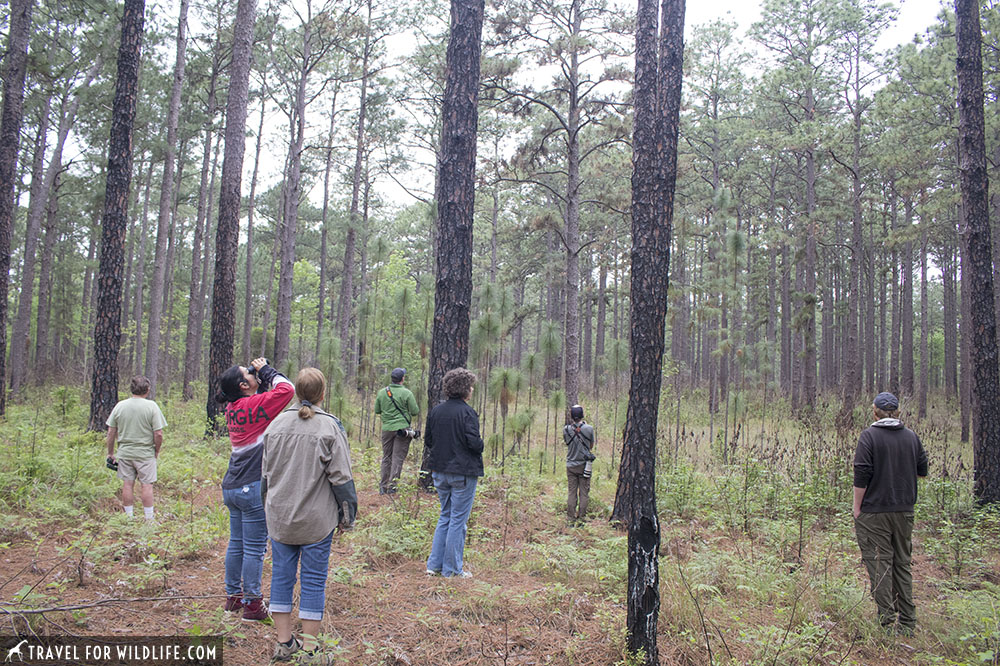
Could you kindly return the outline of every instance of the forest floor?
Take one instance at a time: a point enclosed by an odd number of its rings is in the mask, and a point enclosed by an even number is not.
[[[886,637],[877,627],[849,517],[842,454],[814,457],[815,475],[797,474],[792,453],[747,455],[711,473],[700,469],[710,448],[699,429],[677,450],[691,452],[690,463],[661,460],[658,488],[662,525],[659,647],[662,664],[996,664],[1000,658],[1000,569],[997,515],[970,509],[960,481],[925,484],[915,532],[914,587],[921,628],[913,638]],[[508,460],[503,469],[489,464],[475,501],[465,556],[472,579],[452,580],[426,577],[424,564],[437,515],[437,500],[406,483],[394,498],[377,495],[378,445],[355,442],[352,455],[361,508],[356,529],[334,538],[327,589],[326,642],[338,663],[374,665],[461,664],[632,664],[624,647],[626,537],[607,522],[616,487],[606,448],[593,479],[589,520],[581,527],[568,526],[564,513],[565,480],[559,465],[537,451]],[[177,403],[165,409],[169,425],[157,485],[157,522],[129,521],[119,511],[114,474],[103,468],[102,444],[96,435],[79,434],[79,406],[43,423],[35,409],[14,412],[0,432],[0,632],[97,635],[224,635],[225,664],[267,664],[273,649],[274,629],[269,623],[247,623],[223,611],[223,564],[229,521],[218,486],[228,455],[228,441],[197,437],[197,407]],[[413,478],[417,453],[414,446],[403,478]],[[263,570],[265,597],[269,589],[270,550]]]

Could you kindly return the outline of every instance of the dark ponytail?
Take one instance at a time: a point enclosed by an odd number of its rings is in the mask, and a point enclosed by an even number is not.
[[[220,403],[225,403],[234,402],[244,397],[240,388],[240,384],[245,380],[241,366],[235,365],[225,371],[221,376],[219,382],[220,390],[215,397],[216,401]]]

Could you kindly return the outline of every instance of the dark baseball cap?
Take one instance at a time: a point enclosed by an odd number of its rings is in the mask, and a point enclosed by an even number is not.
[[[395,368],[391,373],[391,378],[393,382],[398,382],[402,381],[405,375],[406,371],[404,368]]]
[[[575,405],[570,408],[570,413],[571,417],[575,420],[581,420],[584,415],[584,411],[582,406],[578,405]]]
[[[874,398],[873,406],[885,412],[891,412],[899,409],[899,402],[896,396],[888,392],[881,392]]]

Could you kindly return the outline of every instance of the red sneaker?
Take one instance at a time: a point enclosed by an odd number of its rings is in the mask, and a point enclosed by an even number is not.
[[[262,598],[256,598],[249,600],[243,601],[243,612],[242,619],[245,621],[261,621],[268,618],[268,609]]]
[[[228,612],[232,612],[240,610],[243,606],[242,595],[236,595],[234,596],[228,596],[224,605],[224,610]]]

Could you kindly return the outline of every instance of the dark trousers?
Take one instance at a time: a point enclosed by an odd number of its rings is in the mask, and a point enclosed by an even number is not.
[[[568,490],[567,515],[570,520],[582,519],[585,515],[589,500],[590,478],[582,476],[586,465],[580,465],[567,468]]]
[[[382,431],[382,444],[383,454],[381,464],[380,494],[396,492],[396,483],[401,474],[403,463],[408,453],[411,437],[397,435],[397,431]]]
[[[912,629],[916,622],[915,608],[912,597],[912,580],[911,569],[913,512],[861,513],[855,521],[856,536],[866,568],[870,578],[872,594],[878,609],[880,623],[888,628],[898,620],[901,626]]]

